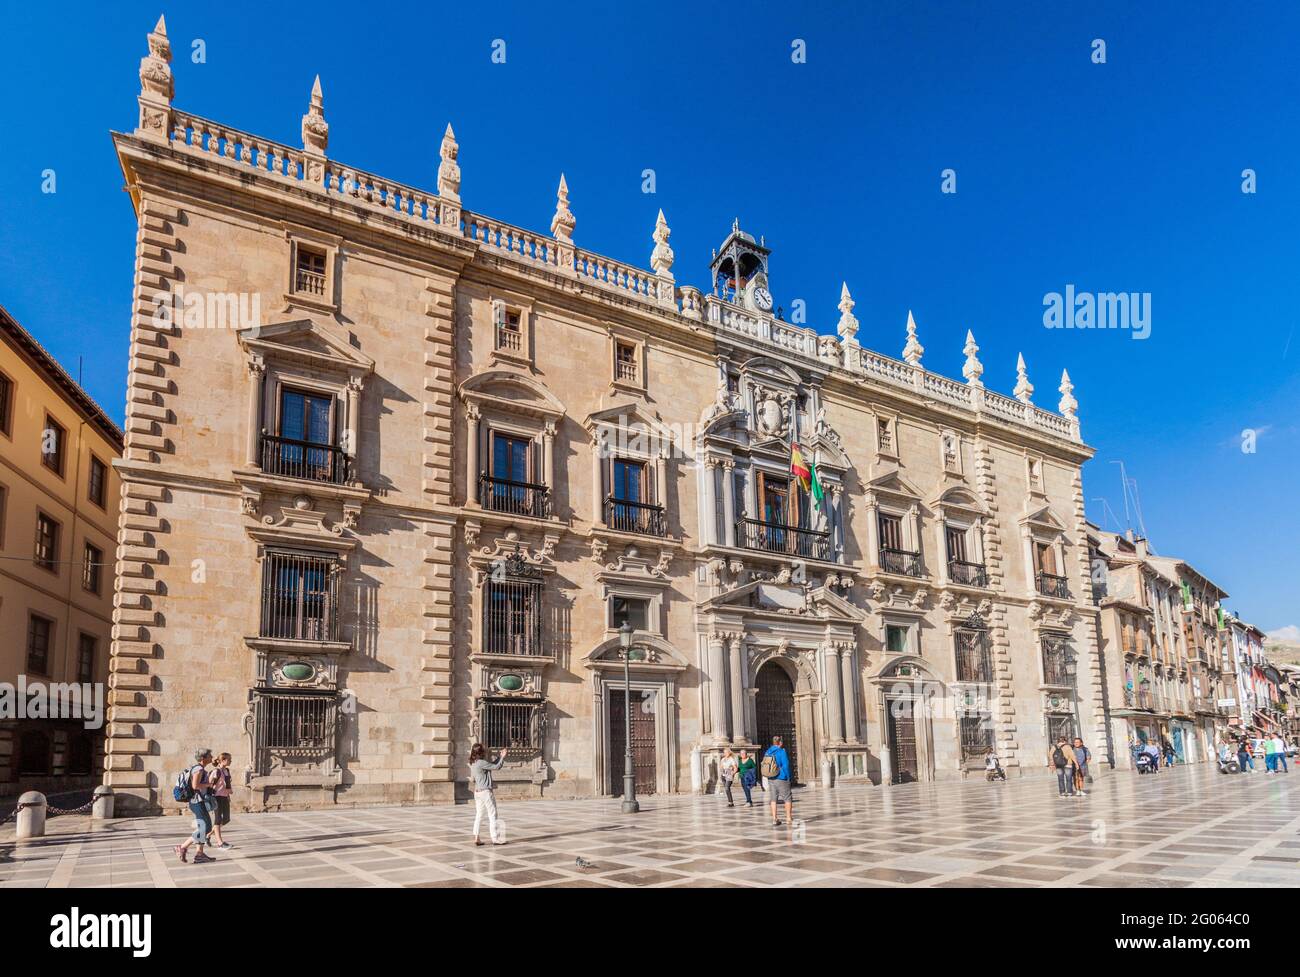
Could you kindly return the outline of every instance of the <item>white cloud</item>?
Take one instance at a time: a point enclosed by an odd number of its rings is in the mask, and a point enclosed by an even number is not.
[[[1300,644],[1300,626],[1293,625],[1289,625],[1267,633],[1266,637],[1272,641],[1287,643],[1296,643]]]

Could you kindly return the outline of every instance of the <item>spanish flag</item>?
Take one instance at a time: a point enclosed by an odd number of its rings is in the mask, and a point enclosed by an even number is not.
[[[816,472],[815,465],[810,462],[805,462],[797,442],[792,442],[791,473],[797,479],[805,492],[811,492],[813,499],[819,506],[822,502],[824,493]]]

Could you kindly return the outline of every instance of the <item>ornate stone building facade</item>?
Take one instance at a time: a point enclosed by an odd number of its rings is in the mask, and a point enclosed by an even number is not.
[[[142,64],[139,127],[114,139],[139,220],[115,649],[108,782],[146,807],[165,803],[162,789],[196,744],[235,752],[246,806],[451,800],[475,740],[510,751],[498,787],[517,794],[588,796],[619,792],[624,743],[631,736],[640,790],[672,793],[707,788],[720,750],[787,736],[802,782],[960,779],[993,747],[1012,771],[1044,767],[1048,736],[1078,728],[1094,743],[1105,729],[1080,470],[1092,451],[1081,442],[1070,378],[1062,376],[1059,414],[1036,407],[1022,360],[1014,399],[986,390],[974,337],[966,333],[964,383],[930,372],[911,318],[900,360],[864,348],[846,286],[834,335],[787,323],[773,307],[767,246],[735,225],[716,252],[707,289],[676,282],[667,220],[659,213],[647,271],[579,248],[568,186],[561,175],[549,236],[463,209],[458,142],[446,128],[435,195],[331,160],[321,86],[313,87],[299,150],[176,109],[162,22]],[[261,310],[260,321],[200,329],[188,313],[212,314],[212,294]],[[631,729],[626,728],[620,625],[633,625]],[[792,444],[816,467],[820,501],[791,475]]]

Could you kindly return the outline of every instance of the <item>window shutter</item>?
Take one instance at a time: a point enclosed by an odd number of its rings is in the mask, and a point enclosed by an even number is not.
[[[504,301],[498,300],[493,302],[493,319],[495,327],[499,329],[504,327],[506,322],[506,306]]]

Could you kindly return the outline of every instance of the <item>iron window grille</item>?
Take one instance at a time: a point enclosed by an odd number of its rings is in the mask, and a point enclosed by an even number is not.
[[[1045,684],[1055,686],[1070,686],[1074,683],[1070,670],[1071,659],[1067,643],[1064,637],[1044,635],[1041,640],[1041,648],[1044,680]]]
[[[339,600],[342,563],[336,556],[285,550],[269,550],[265,556],[263,568],[260,636],[293,640],[331,642],[339,640]]]
[[[306,772],[331,768],[335,753],[338,697],[334,692],[268,692],[256,691],[253,695],[255,770],[258,775],[264,776],[279,772]]]
[[[541,572],[530,564],[517,552],[505,558],[501,565],[491,568],[483,591],[483,633],[482,648],[485,653],[536,656],[545,655],[542,622],[542,585]]]
[[[954,631],[956,649],[957,678],[958,682],[990,683],[993,679],[991,658],[989,652],[986,633],[981,631],[961,629]]]
[[[537,751],[541,750],[544,721],[544,705],[541,699],[525,699],[498,697],[484,697],[479,704],[479,741],[490,750]]]

